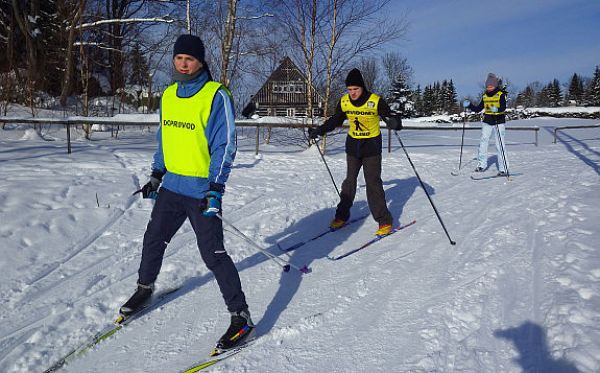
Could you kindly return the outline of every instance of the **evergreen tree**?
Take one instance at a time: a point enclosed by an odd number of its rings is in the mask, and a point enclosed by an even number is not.
[[[597,66],[595,70],[594,76],[590,83],[588,87],[588,95],[589,104],[595,106],[600,106],[600,66]]]
[[[528,107],[534,107],[536,102],[536,95],[534,90],[531,85],[528,85],[525,89],[525,90],[518,94],[517,97],[516,101],[516,105],[520,105],[527,108]]]
[[[459,111],[457,103],[457,92],[452,79],[449,80],[447,87],[447,96],[446,101],[448,106],[447,107],[447,111],[450,113],[456,113]]]
[[[548,104],[552,107],[557,107],[559,106],[562,99],[562,98],[559,80],[555,79],[548,85]]]
[[[549,91],[551,87],[551,84],[550,84],[539,90],[541,91],[537,94],[536,101],[537,107],[546,107],[550,106],[550,98]]]
[[[437,108],[436,108],[440,115],[448,112],[448,82],[449,81],[445,80],[440,85],[438,82],[437,103]]]
[[[577,105],[582,103],[583,96],[584,91],[583,86],[583,82],[581,78],[575,73],[574,74],[571,79],[568,90],[567,100],[574,100]]]
[[[438,114],[442,111],[442,96],[441,91],[442,91],[440,82],[438,81],[434,83],[432,92],[433,94],[433,113]]]
[[[434,88],[429,85],[424,88],[423,95],[423,110],[422,114],[426,116],[432,115],[434,111],[435,107],[435,97]]]
[[[417,88],[413,91],[411,96],[412,100],[415,104],[415,116],[419,116],[423,115],[423,102],[422,91],[420,85],[417,85]]]
[[[390,107],[393,112],[400,113],[404,117],[412,117],[414,114],[414,109],[415,105],[411,98],[411,92],[407,82],[407,78],[405,74],[401,73],[394,79],[390,92]]]

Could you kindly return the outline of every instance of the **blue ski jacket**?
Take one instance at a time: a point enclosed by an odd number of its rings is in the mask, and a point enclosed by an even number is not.
[[[220,193],[224,191],[224,186],[229,176],[237,150],[234,109],[231,97],[225,88],[221,87],[217,92],[214,97],[208,122],[204,131],[209,147],[210,159],[209,174],[208,178],[177,175],[166,170],[162,148],[161,124],[156,135],[158,146],[153,158],[152,169],[164,174],[161,186],[173,192],[194,198],[202,199],[210,189],[219,189]],[[186,82],[177,81],[177,96],[186,98],[197,94],[209,79],[208,74],[205,70],[198,77]],[[159,121],[162,123],[162,112]]]

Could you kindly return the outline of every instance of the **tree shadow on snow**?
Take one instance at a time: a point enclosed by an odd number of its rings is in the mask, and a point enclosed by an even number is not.
[[[546,338],[546,334],[542,327],[534,323],[528,321],[517,327],[500,330],[494,332],[495,337],[506,339],[513,342],[520,355],[515,361],[522,367],[524,373],[535,373],[539,372],[552,373],[578,373],[579,371],[574,364],[564,359],[553,359],[549,352]]]
[[[251,163],[246,164],[234,163],[232,167],[232,169],[237,169],[252,168],[257,165],[262,161],[262,158],[257,158],[255,157],[254,161]]]
[[[367,215],[367,218],[350,224],[343,229],[314,241],[289,252],[290,258],[283,254],[284,258],[299,266],[305,265],[309,268],[314,261],[325,258],[339,246],[347,242],[357,245],[363,242],[352,242],[350,237],[364,225],[368,226],[375,230],[377,226],[370,215],[367,203],[363,199],[354,203],[351,213],[351,219]],[[286,273],[282,273],[279,280],[279,288],[267,307],[262,319],[257,324],[257,334],[262,335],[268,333],[275,325],[280,316],[286,309],[301,286],[303,279],[303,275],[297,271],[291,271]],[[335,209],[331,208],[318,211],[305,217],[282,232],[268,238],[266,242],[271,242],[285,249],[291,247],[292,243],[302,242],[315,236],[326,228],[330,220],[334,217]],[[419,185],[418,180],[414,177],[406,180],[393,180],[385,182],[385,185],[393,185],[385,191],[389,208],[395,220],[400,220],[405,205]]]

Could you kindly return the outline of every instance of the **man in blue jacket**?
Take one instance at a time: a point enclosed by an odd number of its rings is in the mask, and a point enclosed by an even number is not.
[[[197,238],[198,247],[203,260],[214,275],[231,316],[231,325],[218,342],[216,349],[220,352],[237,346],[254,334],[254,328],[236,267],[224,248],[222,220],[216,215],[221,213],[221,200],[236,152],[236,141],[233,104],[229,91],[220,83],[212,81],[210,73],[204,58],[205,50],[201,39],[192,35],[181,35],[174,44],[173,58],[175,83],[164,90],[161,102],[160,124],[157,134],[158,148],[154,155],[150,180],[141,190],[143,197],[156,199],[143,241],[142,257],[138,273],[137,291],[120,309],[120,313],[125,317],[134,313],[149,302],[154,288],[154,283],[159,273],[167,244],[185,221],[189,219]]]

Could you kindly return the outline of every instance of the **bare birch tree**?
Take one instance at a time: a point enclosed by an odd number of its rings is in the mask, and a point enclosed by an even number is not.
[[[229,69],[230,57],[232,49],[232,46],[235,34],[236,24],[236,20],[237,0],[228,0],[227,15],[224,27],[223,38],[221,46],[221,77],[220,81],[226,86],[230,84],[229,77]]]
[[[317,17],[322,13],[318,9],[319,2],[315,0],[306,1],[300,0],[288,0],[280,2],[285,13],[279,15],[282,22],[288,25],[288,32],[301,54],[304,64],[304,73],[306,79],[307,117],[312,119],[313,115],[313,88],[314,81],[313,76],[317,42],[317,31],[321,21]]]
[[[305,61],[305,75],[313,79],[310,83],[315,84],[321,80],[324,91],[324,98],[327,103],[331,103],[332,83],[335,77],[340,75],[350,62],[375,54],[378,49],[392,41],[402,38],[406,32],[408,24],[405,17],[391,19],[385,15],[385,9],[391,5],[391,0],[375,0],[367,2],[360,0],[335,0],[319,1],[283,0],[276,2],[277,15],[282,24],[287,25],[290,38],[294,43],[291,48],[299,50]],[[329,113],[328,109],[324,109],[325,113]],[[316,13],[311,13],[311,8]]]
[[[366,2],[359,0],[335,0],[319,1],[283,0],[277,2],[279,10],[278,15],[283,25],[288,25],[288,31],[293,44],[291,48],[299,51],[305,63],[305,74],[309,88],[314,84],[323,88],[325,105],[324,114],[328,116],[330,105],[335,104],[331,99],[333,82],[336,77],[340,78],[343,71],[351,61],[356,61],[361,58],[374,56],[377,50],[388,43],[403,37],[408,26],[405,17],[390,19],[385,15],[385,9],[392,4],[390,0],[377,0]],[[312,109],[312,92],[307,92],[307,100]]]

